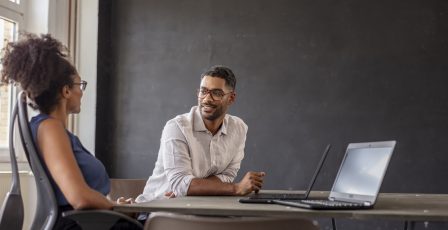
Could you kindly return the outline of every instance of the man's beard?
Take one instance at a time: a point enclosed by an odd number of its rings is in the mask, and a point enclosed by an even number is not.
[[[217,119],[224,113],[224,109],[223,106],[219,106],[207,103],[200,103],[199,107],[201,112],[202,118],[211,121],[213,121]],[[205,113],[201,110],[206,106],[208,106],[215,110],[212,112],[214,113],[208,114],[210,113]]]

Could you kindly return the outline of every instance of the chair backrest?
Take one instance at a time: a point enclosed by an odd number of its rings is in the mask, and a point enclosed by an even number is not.
[[[18,117],[19,131],[24,151],[28,160],[30,167],[34,175],[37,189],[37,202],[35,215],[30,229],[52,229],[58,217],[58,207],[51,183],[47,174],[43,166],[42,160],[38,153],[37,148],[32,135],[28,120],[27,103],[27,98],[24,92],[20,92],[17,100],[18,112]]]
[[[170,213],[152,213],[145,224],[144,229],[149,230],[175,229],[192,230],[225,230],[229,229],[236,230],[276,230],[280,229],[285,230],[317,230],[320,228],[313,221],[305,219],[295,219],[277,217],[279,218],[269,217],[208,217],[204,216],[182,215]]]
[[[111,189],[109,194],[108,195],[109,198],[114,201],[118,199],[120,197],[131,198],[135,198],[142,193],[144,188],[146,184],[146,180],[144,179],[110,179]]]
[[[9,144],[11,168],[12,176],[11,185],[11,189],[7,194],[5,198],[2,206],[0,210],[0,229],[21,230],[23,225],[24,215],[24,211],[23,202],[20,189],[20,181],[18,168],[14,145],[14,126],[17,115],[17,104],[16,104],[11,115],[11,120],[9,128]]]

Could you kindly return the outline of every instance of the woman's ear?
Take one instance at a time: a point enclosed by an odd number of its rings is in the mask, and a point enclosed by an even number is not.
[[[62,90],[61,94],[63,98],[69,98],[71,95],[71,91],[69,86],[67,85],[66,85],[62,88],[61,92]]]

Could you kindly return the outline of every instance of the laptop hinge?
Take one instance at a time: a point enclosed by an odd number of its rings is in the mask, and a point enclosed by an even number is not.
[[[362,205],[366,206],[370,206],[373,204],[370,202],[366,201],[362,203],[364,204]]]
[[[365,201],[361,203],[364,205],[362,206],[370,206],[373,204],[371,202]],[[336,199],[333,197],[329,197],[330,202],[331,201],[335,201]]]

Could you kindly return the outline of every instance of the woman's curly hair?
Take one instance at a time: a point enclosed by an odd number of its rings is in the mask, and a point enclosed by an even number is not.
[[[39,36],[28,33],[24,33],[19,41],[8,43],[4,49],[1,61],[3,68],[1,72],[1,82],[7,84],[11,83],[20,85],[22,89],[26,92],[28,97],[34,101],[35,105],[35,109],[39,109],[43,113],[50,113],[59,102],[59,96],[62,88],[67,85],[73,87],[73,75],[77,74],[75,67],[70,63],[67,53],[67,48],[59,41],[47,34]]]

